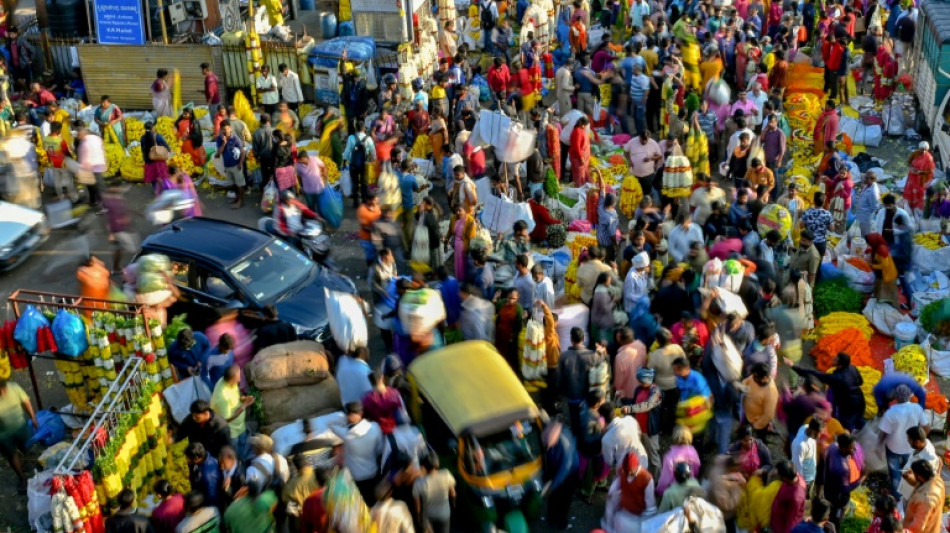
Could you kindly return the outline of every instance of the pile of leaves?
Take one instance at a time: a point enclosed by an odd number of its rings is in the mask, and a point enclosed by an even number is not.
[[[861,313],[864,303],[862,294],[849,286],[847,280],[842,278],[825,281],[817,283],[814,289],[814,313],[817,319],[835,312]]]
[[[941,326],[949,322],[946,308],[950,308],[950,299],[941,299],[927,304],[922,310],[919,316],[919,325],[926,331],[932,333],[939,334],[936,330]]]

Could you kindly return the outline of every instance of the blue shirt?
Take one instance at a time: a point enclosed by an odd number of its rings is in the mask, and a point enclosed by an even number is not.
[[[791,531],[791,533],[824,533],[824,529],[816,524],[812,522],[804,522],[804,521],[795,526]]]
[[[711,390],[705,378],[700,373],[691,370],[687,377],[676,376],[676,383],[679,390],[681,400],[686,400],[696,396],[708,397],[711,396]]]
[[[340,391],[343,404],[361,400],[367,393],[372,391],[372,385],[369,380],[371,370],[367,362],[357,358],[349,356],[343,356],[338,360],[336,378]]]
[[[399,174],[399,183],[402,199],[402,209],[411,211],[414,206],[413,193],[418,186],[416,176],[410,173]]]
[[[600,200],[598,211],[598,218],[597,235],[598,241],[601,246],[612,246],[616,245],[616,232],[618,228],[619,218],[615,209],[609,210],[605,208],[605,200],[606,194]]]
[[[883,412],[884,408],[890,403],[890,398],[894,390],[900,385],[907,385],[915,396],[916,396],[921,407],[926,408],[926,390],[911,376],[901,372],[895,372],[893,373],[884,375],[873,388],[872,392],[879,410]]]
[[[217,151],[222,154],[224,165],[226,168],[235,167],[240,163],[241,157],[241,150],[243,150],[243,142],[232,132],[226,143],[222,134],[216,140]],[[234,152],[236,148],[239,152]]]
[[[643,57],[636,55],[626,57],[621,61],[620,65],[623,70],[624,82],[628,85],[630,85],[633,74],[634,66],[638,64],[641,66],[641,73],[646,71],[646,63]]]
[[[213,347],[207,356],[206,363],[203,368],[202,376],[213,390],[215,384],[221,379],[226,369],[233,365],[235,361],[233,350],[222,354],[217,347]]]
[[[175,367],[178,372],[180,379],[185,379],[190,375],[188,371],[189,367],[196,367],[203,368],[207,363],[207,355],[211,348],[209,339],[203,333],[197,332],[193,332],[195,343],[190,349],[184,349],[177,340],[173,342],[168,351],[169,362]]]

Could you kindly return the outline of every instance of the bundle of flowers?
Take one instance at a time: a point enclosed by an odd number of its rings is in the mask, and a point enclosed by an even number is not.
[[[868,320],[862,314],[838,311],[830,313],[820,319],[816,332],[819,338],[837,333],[842,330],[851,328],[858,329],[866,339],[870,340],[873,333],[873,329]]]
[[[837,354],[841,352],[847,353],[851,358],[851,364],[858,367],[864,366],[876,368],[880,366],[872,359],[869,343],[860,330],[856,328],[846,328],[837,333],[819,338],[810,353],[815,359],[817,368],[824,372],[833,366]]]
[[[925,384],[929,379],[929,366],[927,360],[926,354],[922,348],[916,344],[912,344],[903,347],[892,357],[895,369],[898,371],[903,372],[912,376],[921,384]]]

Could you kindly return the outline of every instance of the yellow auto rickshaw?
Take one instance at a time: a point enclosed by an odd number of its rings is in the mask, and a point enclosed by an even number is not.
[[[491,344],[483,341],[468,341],[451,345],[419,357],[408,366],[408,378],[412,388],[411,411],[433,449],[443,457],[443,463],[457,476],[459,500],[467,503],[475,523],[484,531],[495,525],[510,533],[527,532],[527,521],[536,518],[541,508],[542,443],[539,410],[511,368]]]

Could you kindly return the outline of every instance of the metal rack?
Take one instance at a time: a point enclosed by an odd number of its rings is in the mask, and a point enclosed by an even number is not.
[[[45,309],[56,311],[63,309],[88,312],[108,312],[128,316],[141,315],[143,319],[146,337],[151,337],[147,318],[144,313],[146,306],[139,304],[113,300],[21,289],[16,291],[8,298],[8,302],[13,308],[15,319],[19,320],[21,313],[21,306],[31,305],[41,311]],[[28,367],[32,386],[38,409],[43,409],[39,388],[33,364],[33,355],[28,358]]]
[[[106,443],[106,439],[101,439],[100,434],[110,438],[117,436],[116,428],[119,422],[120,415],[139,412],[135,406],[141,395],[148,378],[142,370],[145,361],[138,357],[130,357],[117,374],[117,378],[112,383],[93,413],[89,418],[76,439],[72,443],[55,469],[54,475],[67,475],[77,473],[76,464],[91,450],[93,460],[101,453]]]

